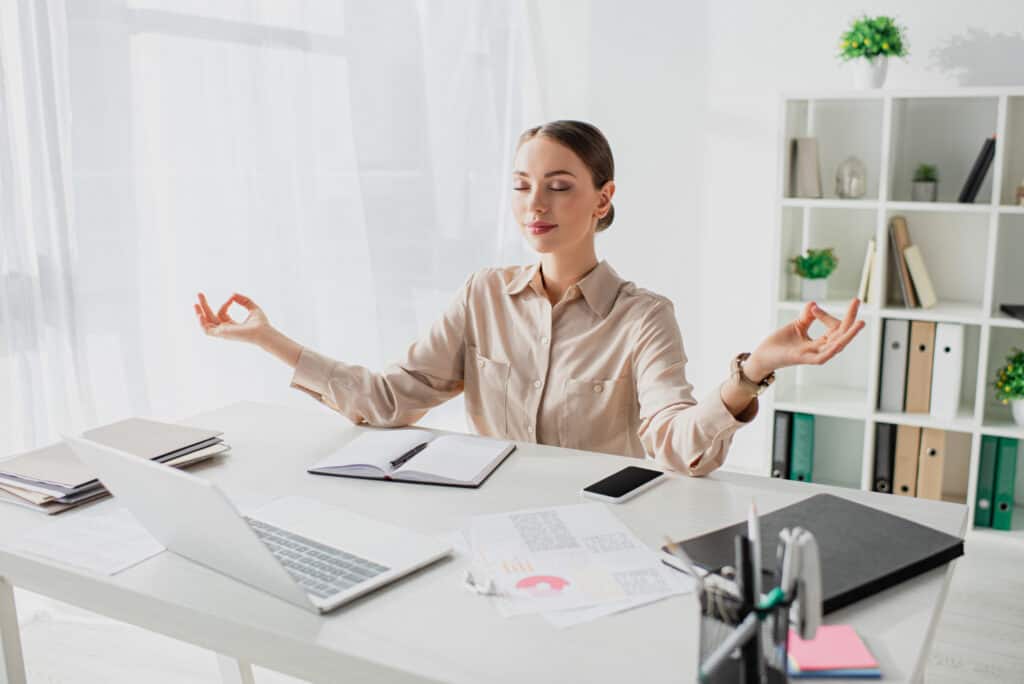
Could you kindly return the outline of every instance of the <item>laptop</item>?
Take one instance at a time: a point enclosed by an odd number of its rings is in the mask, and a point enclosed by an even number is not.
[[[217,486],[199,477],[80,437],[65,437],[75,454],[98,474],[99,479],[159,542],[171,551],[310,611],[325,613],[450,554],[451,547],[434,538],[360,516],[335,507],[315,507],[303,514],[243,517]]]

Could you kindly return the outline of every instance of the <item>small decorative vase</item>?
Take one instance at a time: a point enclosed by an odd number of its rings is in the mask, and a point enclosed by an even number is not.
[[[888,57],[883,55],[870,58],[860,58],[853,60],[854,78],[854,84],[857,89],[874,89],[881,88],[885,81],[887,73]]]
[[[934,202],[937,198],[937,182],[933,181],[914,181],[912,185],[912,200],[918,202]]]
[[[866,167],[860,159],[854,156],[850,156],[841,162],[837,167],[835,181],[835,192],[838,197],[844,199],[855,199],[863,197],[866,191]]]
[[[804,301],[814,301],[818,302],[826,300],[827,295],[827,278],[801,278],[801,296]]]
[[[1014,422],[1018,425],[1024,426],[1024,398],[1020,399],[1015,399],[1010,402]]]

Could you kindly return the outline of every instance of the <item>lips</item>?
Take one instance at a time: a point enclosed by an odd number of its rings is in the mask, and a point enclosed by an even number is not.
[[[540,235],[549,232],[558,226],[557,225],[541,221],[536,221],[527,225],[532,235]]]

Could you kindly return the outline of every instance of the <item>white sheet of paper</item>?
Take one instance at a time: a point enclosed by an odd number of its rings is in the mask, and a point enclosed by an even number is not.
[[[550,611],[543,614],[544,618],[552,625],[559,628],[566,628],[593,621],[599,618],[659,601],[674,595],[690,593],[695,590],[695,583],[693,579],[666,567],[661,570],[669,580],[670,590],[664,594],[645,596],[633,599],[628,599],[617,603],[557,611]]]
[[[493,579],[499,594],[493,601],[504,616],[650,601],[682,591],[656,554],[644,545],[604,505],[595,503],[540,509],[534,509],[474,517],[469,524],[468,536],[472,552],[472,570],[475,576]]]

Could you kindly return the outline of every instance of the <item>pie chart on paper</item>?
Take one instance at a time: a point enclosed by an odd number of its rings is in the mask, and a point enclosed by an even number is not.
[[[563,590],[570,584],[568,580],[560,577],[547,575],[534,575],[519,580],[516,584],[516,589],[520,590],[535,598],[540,598],[560,595]]]

